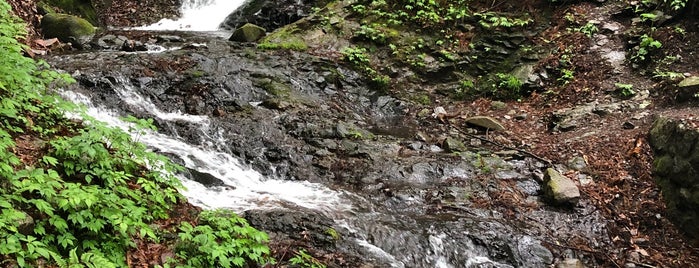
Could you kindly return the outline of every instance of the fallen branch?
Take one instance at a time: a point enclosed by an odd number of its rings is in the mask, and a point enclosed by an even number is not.
[[[546,164],[547,167],[553,167],[553,162],[545,158],[539,156],[531,152],[521,149],[505,145],[495,141],[474,134],[468,133],[462,129],[453,125],[448,121],[446,121],[447,124],[455,129],[462,134],[472,138],[475,138],[488,143],[504,148],[508,150],[513,150],[538,160]]]

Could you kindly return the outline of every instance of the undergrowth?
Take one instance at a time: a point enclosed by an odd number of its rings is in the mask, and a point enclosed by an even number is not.
[[[79,108],[63,100],[49,89],[74,82],[71,77],[51,70],[46,63],[22,56],[24,48],[16,39],[25,35],[23,23],[10,14],[12,8],[3,0],[0,4],[0,124],[0,267],[127,267],[126,252],[136,247],[135,239],[156,243],[177,244],[172,250],[176,257],[167,262],[165,266],[192,267],[241,267],[253,263],[260,265],[273,262],[269,255],[267,235],[249,226],[245,220],[230,212],[204,211],[193,224],[186,222],[180,224],[179,230],[161,230],[157,221],[170,218],[170,210],[180,202],[186,202],[178,192],[182,186],[174,176],[181,168],[164,157],[148,151],[144,145],[133,140],[130,134],[97,121],[83,114],[82,121],[67,119],[66,113],[82,113]],[[154,129],[149,121],[132,119],[136,126]],[[179,239],[173,243],[164,243],[167,232],[174,232]]]

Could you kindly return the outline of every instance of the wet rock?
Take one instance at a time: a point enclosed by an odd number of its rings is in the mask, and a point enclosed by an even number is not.
[[[572,180],[562,175],[557,171],[552,168],[548,168],[545,172],[544,177],[544,191],[546,196],[552,200],[555,204],[566,205],[576,205],[580,197],[580,191]]]
[[[467,147],[459,140],[455,138],[449,137],[442,142],[442,148],[448,152],[462,152],[467,151]]]
[[[466,119],[465,121],[468,125],[469,124],[487,129],[491,131],[500,131],[505,130],[504,126],[494,118],[487,116],[475,116]]]
[[[185,39],[180,36],[176,35],[160,35],[156,36],[157,43],[181,43],[185,41]]]
[[[585,268],[585,266],[582,262],[581,260],[573,258],[567,258],[565,259],[556,265],[556,268]]]
[[[552,263],[554,258],[552,253],[538,241],[533,238],[529,236],[524,236],[519,239],[517,247],[521,257],[527,260],[529,267],[547,267]]]
[[[650,132],[650,143],[654,153],[653,172],[659,184],[671,218],[679,228],[695,239],[699,239],[699,175],[699,149],[696,145],[699,140],[699,130],[690,126],[681,120],[662,117],[658,117],[654,123]]]
[[[251,210],[243,213],[243,217],[248,221],[250,225],[258,229],[271,233],[282,240],[300,241],[309,242],[319,248],[330,249],[334,248],[337,239],[330,230],[338,231],[334,227],[334,221],[328,217],[316,212],[298,208],[294,210],[284,210],[280,209],[270,210]]]
[[[95,44],[98,47],[102,49],[106,49],[119,50],[124,44],[126,42],[129,40],[126,36],[109,34],[103,36],[99,38]]]
[[[187,171],[189,174],[189,178],[195,181],[200,183],[205,186],[210,187],[219,186],[223,186],[225,185],[223,181],[215,176],[211,174],[203,172],[201,172],[195,169],[189,169],[188,167]]]
[[[57,38],[63,42],[70,42],[77,46],[81,46],[89,42],[95,33],[95,28],[91,23],[84,19],[72,15],[56,13],[51,13],[44,16],[41,21],[41,28],[46,38]]]
[[[148,47],[146,45],[139,41],[133,40],[128,40],[124,42],[120,48],[123,51],[129,52],[144,51],[148,51]]]
[[[568,168],[578,171],[585,171],[587,168],[587,163],[586,161],[583,157],[577,156],[568,160],[567,163]]]
[[[207,114],[206,104],[202,98],[200,96],[194,95],[184,99],[185,109],[187,113],[197,115],[203,115]]]
[[[264,37],[266,30],[259,26],[249,23],[248,23],[240,27],[235,30],[229,39],[230,41],[241,42],[254,42]]]
[[[229,30],[237,28],[247,23],[252,23],[268,30],[272,31],[283,26],[294,22],[310,14],[314,6],[322,6],[322,3],[328,3],[324,0],[248,0],[243,3],[243,5],[230,14],[220,26]]]
[[[281,98],[273,97],[267,99],[263,101],[261,105],[264,107],[271,109],[282,110],[286,110],[292,108],[294,106],[292,102],[288,100]]]

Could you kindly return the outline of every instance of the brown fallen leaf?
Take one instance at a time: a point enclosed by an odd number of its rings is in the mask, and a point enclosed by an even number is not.
[[[51,47],[53,45],[58,42],[58,39],[56,38],[53,38],[49,39],[36,39],[34,40],[35,44],[36,44],[42,47],[47,48]]]

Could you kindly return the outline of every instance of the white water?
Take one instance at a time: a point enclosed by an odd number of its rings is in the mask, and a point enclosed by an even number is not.
[[[154,132],[149,132],[144,135],[136,136],[137,140],[164,153],[168,153],[179,156],[183,160],[186,167],[210,174],[222,180],[226,186],[218,189],[212,190],[197,182],[181,176],[179,178],[187,189],[183,193],[191,203],[207,208],[228,208],[238,212],[254,208],[275,208],[289,206],[299,206],[318,210],[332,215],[351,210],[350,202],[340,198],[344,193],[332,190],[320,184],[303,181],[287,181],[267,179],[257,172],[242,164],[232,155],[218,151],[210,147],[218,144],[212,144],[208,146],[196,146],[175,138]],[[199,124],[202,131],[208,128],[208,121],[205,117],[176,113],[164,112],[155,107],[148,99],[127,87],[117,90],[119,97],[128,104],[136,106],[147,111],[155,117],[169,121],[184,121]],[[116,112],[94,106],[88,97],[76,92],[63,92],[63,96],[71,101],[84,104],[88,107],[87,114],[112,126],[128,131],[132,125],[119,119]]]
[[[168,19],[163,19],[155,24],[134,28],[138,30],[147,30],[164,31],[168,30],[191,31],[218,31],[220,25],[230,13],[242,5],[245,0],[184,0],[183,5],[180,9],[182,16],[176,20]]]

